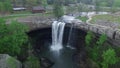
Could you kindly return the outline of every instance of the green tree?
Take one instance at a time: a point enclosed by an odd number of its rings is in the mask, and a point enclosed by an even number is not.
[[[4,3],[5,12],[11,12],[12,10],[12,8],[11,3],[7,2]]]
[[[12,6],[9,0],[7,0],[3,2],[1,0],[0,3],[0,13],[3,14],[8,13],[12,11]]]
[[[117,55],[116,57],[116,53],[114,49],[108,49],[108,50],[103,52],[102,57],[103,57],[102,68],[109,68],[109,65],[115,64],[118,60]]]
[[[21,50],[21,46],[26,42],[27,42],[28,39],[26,33],[25,32],[27,31],[27,27],[24,25],[15,21],[12,21],[11,24],[7,25],[6,25],[4,20],[2,19],[0,19],[0,26],[1,24],[0,31],[0,39],[1,37],[0,42],[0,53],[6,53],[10,55],[18,55],[19,54]]]
[[[95,4],[95,8],[96,14],[99,10],[100,12],[100,0],[95,0],[94,6]]]
[[[105,0],[107,1],[107,5],[110,7],[112,7],[115,1],[116,0]]]
[[[102,45],[104,44],[107,39],[106,35],[104,34],[101,35],[98,39],[99,40],[93,40],[95,39],[93,33],[92,32],[88,32],[88,33],[85,38],[85,41],[87,46],[86,47],[89,54],[88,54],[91,59],[98,64],[96,65],[100,67],[101,65],[101,60],[100,60],[102,53],[104,50]]]
[[[3,2],[0,2],[0,13],[3,13],[4,11],[4,6]]]
[[[0,38],[3,38],[4,35],[7,35],[8,29],[7,30],[7,25],[5,25],[5,20],[0,18]]]
[[[88,47],[90,45],[94,38],[94,37],[93,33],[89,31],[86,36],[85,38],[85,42]]]
[[[101,48],[102,50],[102,45],[106,42],[107,38],[108,37],[104,34],[102,34],[98,40],[94,45],[93,49],[92,50],[92,59],[98,63],[99,64],[100,63],[99,60],[100,57],[98,56],[100,56],[102,52]]]
[[[115,0],[113,5],[116,7],[120,7],[120,0]]]
[[[11,0],[12,4],[13,2],[13,7],[16,7],[17,3],[17,0]]]
[[[22,4],[25,8],[27,1],[26,0],[22,0]]]
[[[78,12],[82,12],[83,10],[83,5],[81,3],[77,6],[78,8]]]
[[[26,3],[28,6],[30,10],[32,7],[37,5],[37,0],[26,0]]]
[[[102,34],[99,39],[96,43],[96,44],[100,46],[104,44],[104,43],[107,39],[107,36],[104,34]]]
[[[42,1],[42,5],[43,5],[45,9],[47,5],[47,0],[41,0]]]
[[[57,16],[58,20],[60,17],[64,15],[63,5],[58,1],[55,1],[54,3],[54,7],[53,11],[56,18]]]

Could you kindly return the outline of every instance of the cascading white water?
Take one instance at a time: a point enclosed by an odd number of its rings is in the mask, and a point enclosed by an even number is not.
[[[70,42],[71,38],[74,25],[75,24],[72,24],[69,32],[68,41],[67,42],[67,46],[70,46]]]
[[[73,40],[74,39],[70,37],[72,37],[72,35],[74,24],[71,24],[71,25],[68,37],[67,46],[68,47],[72,49],[76,49],[75,48],[71,46],[72,41],[71,42],[71,38]]]
[[[58,50],[58,51],[63,48],[62,43],[63,39],[63,35],[64,31],[65,23],[63,22],[54,21],[52,25],[52,44],[51,49],[54,50]]]

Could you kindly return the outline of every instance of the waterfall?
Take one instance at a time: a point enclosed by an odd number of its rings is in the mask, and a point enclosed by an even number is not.
[[[68,38],[67,45],[70,46],[70,43],[71,39],[70,41],[72,34],[74,24],[72,24],[70,29]]]
[[[65,23],[56,21],[54,21],[52,25],[52,44],[51,49],[54,50],[59,50],[63,48],[62,43],[63,39],[63,35],[64,31]]]
[[[72,35],[74,24],[71,24],[71,25],[68,38],[67,44],[67,48],[68,47],[72,49],[76,49],[72,47],[71,44],[72,43],[71,38],[73,40],[72,36],[74,35]]]

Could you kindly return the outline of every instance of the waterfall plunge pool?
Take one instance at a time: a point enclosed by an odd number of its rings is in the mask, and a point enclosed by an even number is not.
[[[48,59],[52,62],[53,62],[53,65],[49,68],[79,68],[79,63],[81,60],[82,58],[82,60],[86,59],[84,55],[80,58],[77,58],[80,56],[77,56],[79,53],[84,51],[85,47],[85,43],[84,39],[85,41],[86,32],[83,31],[79,29],[73,28],[71,34],[70,34],[69,30],[70,32],[71,27],[65,27],[64,33],[63,36],[63,50],[62,48],[59,52],[57,51],[52,51],[50,48],[52,44],[52,36],[51,34],[52,30],[51,28],[47,28],[39,29],[32,31],[31,30],[28,34],[31,39],[31,43],[33,44],[34,52],[35,55],[40,58],[43,57],[47,58]],[[44,68],[44,66],[42,67]]]

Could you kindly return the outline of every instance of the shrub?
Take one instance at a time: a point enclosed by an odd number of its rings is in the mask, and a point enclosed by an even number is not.
[[[89,31],[86,36],[85,38],[85,42],[88,47],[91,43],[92,41],[92,40],[94,37],[93,33]]]
[[[106,40],[107,40],[107,36],[104,34],[102,34],[99,39],[96,43],[98,45],[103,45]]]
[[[118,60],[118,58],[116,56],[116,51],[115,53],[114,49],[108,49],[108,50],[103,52],[102,57],[103,57],[102,68],[109,68],[109,65],[115,64]]]
[[[40,62],[38,58],[34,56],[29,56],[26,62],[24,63],[28,66],[25,66],[25,68],[40,68]]]

